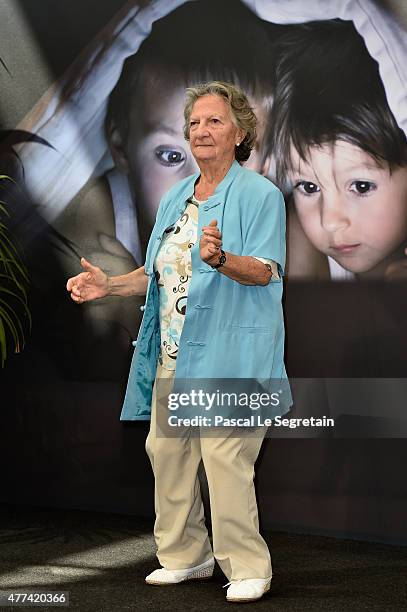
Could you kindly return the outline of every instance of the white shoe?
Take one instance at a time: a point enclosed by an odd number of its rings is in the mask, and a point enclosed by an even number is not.
[[[260,599],[264,594],[270,590],[271,577],[264,579],[247,579],[233,580],[225,585],[224,587],[229,586],[226,597],[227,601],[234,602],[251,602]]]
[[[164,585],[180,583],[187,580],[202,579],[207,579],[211,577],[213,573],[215,562],[213,558],[197,566],[185,569],[175,570],[170,570],[163,568],[155,570],[144,579],[146,583],[154,585]]]

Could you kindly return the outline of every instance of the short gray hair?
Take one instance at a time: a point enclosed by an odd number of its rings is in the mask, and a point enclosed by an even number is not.
[[[232,84],[221,81],[214,81],[201,84],[186,89],[186,102],[184,110],[184,116],[185,120],[184,129],[184,137],[189,142],[190,120],[193,106],[198,99],[206,95],[217,95],[223,98],[228,104],[230,108],[233,122],[237,127],[245,131],[246,135],[240,145],[235,147],[235,157],[237,161],[242,162],[248,159],[255,143],[256,135],[257,118],[244,92]]]

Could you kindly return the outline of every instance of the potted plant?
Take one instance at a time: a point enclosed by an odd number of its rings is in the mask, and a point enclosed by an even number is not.
[[[0,174],[0,365],[4,367],[9,351],[20,352],[24,346],[26,332],[31,330],[32,321],[28,303],[28,297],[29,275],[23,259],[23,254],[16,238],[9,230],[8,221],[12,214],[7,197],[10,187],[18,188],[16,181],[6,174]],[[45,140],[31,133],[19,130],[0,131],[0,154],[1,158],[8,161],[12,158],[19,158],[12,146],[20,143],[30,141],[49,146]]]

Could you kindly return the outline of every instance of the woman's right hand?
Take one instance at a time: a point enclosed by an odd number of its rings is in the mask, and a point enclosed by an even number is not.
[[[69,278],[66,285],[67,290],[69,291],[73,300],[77,303],[81,303],[104,297],[108,294],[108,275],[98,267],[91,264],[82,256],[80,262],[85,271],[74,277]]]

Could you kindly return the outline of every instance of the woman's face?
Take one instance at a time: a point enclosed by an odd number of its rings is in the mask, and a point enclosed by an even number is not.
[[[161,82],[156,87],[152,86],[144,92],[144,100],[142,116],[134,110],[130,123],[130,130],[126,152],[129,166],[130,179],[135,194],[137,207],[143,223],[151,230],[161,198],[170,187],[187,176],[200,170],[183,135],[185,92],[185,85],[171,87]],[[266,110],[259,100],[250,100],[259,119],[258,140],[246,166],[258,172],[263,171],[261,156],[261,145],[265,130]],[[214,138],[219,148],[223,142],[214,137],[205,137],[212,142]],[[223,100],[217,96],[207,96],[220,102],[224,104]]]
[[[293,151],[291,179],[295,204],[300,222],[308,238],[317,249],[335,260],[344,268],[356,274],[374,270],[397,250],[407,237],[407,167],[397,168],[390,174],[389,169],[380,167],[372,157],[358,147],[343,141],[337,141],[332,147],[328,145],[311,147],[307,163],[301,160],[297,152]]]
[[[224,99],[217,95],[206,95],[197,99],[192,108],[189,125],[190,149],[198,165],[210,163],[214,163],[218,166],[231,163],[235,156],[235,148],[243,139],[246,134],[233,123],[230,108]]]

